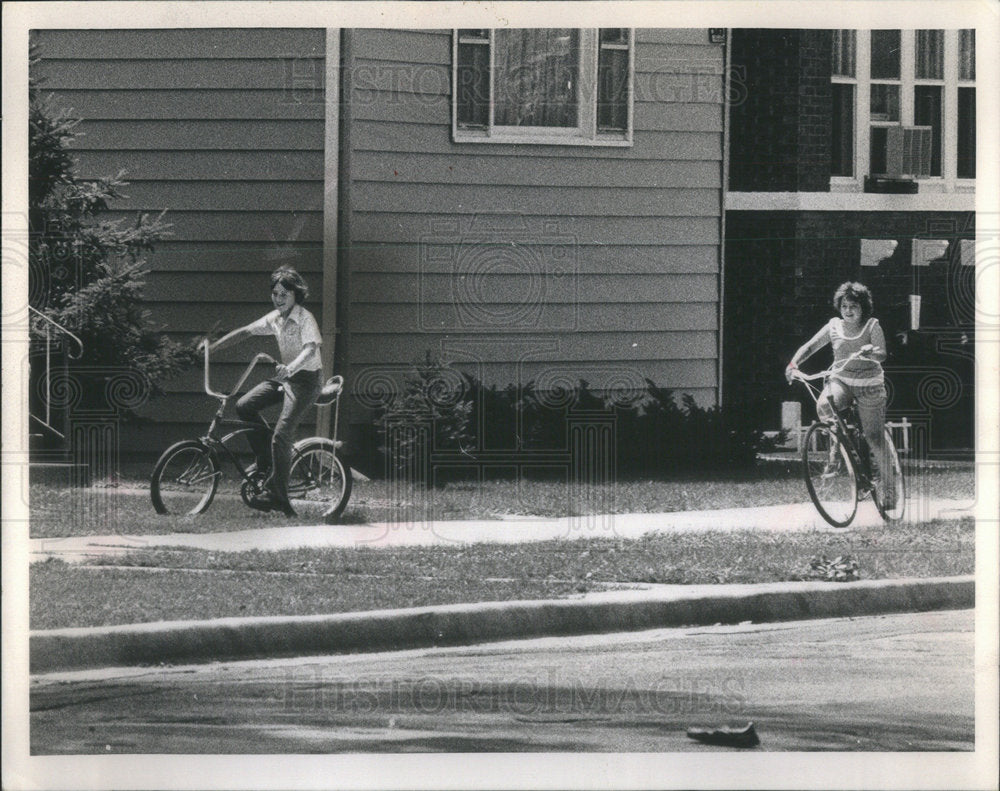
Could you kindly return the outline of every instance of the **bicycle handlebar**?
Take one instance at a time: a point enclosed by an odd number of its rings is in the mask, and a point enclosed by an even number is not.
[[[805,374],[796,368],[792,369],[791,378],[805,382],[827,377],[840,371],[849,363],[857,359],[863,358],[867,352],[872,350],[863,348],[841,361],[836,362],[827,369],[813,374]]]
[[[220,400],[226,400],[236,394],[240,389],[256,365],[262,361],[276,364],[276,360],[268,354],[262,352],[257,354],[251,361],[235,385],[230,393],[226,394],[215,391],[211,388],[210,381],[210,367],[209,342],[204,342],[204,353],[205,357],[204,366],[204,388],[207,394],[212,396]]]

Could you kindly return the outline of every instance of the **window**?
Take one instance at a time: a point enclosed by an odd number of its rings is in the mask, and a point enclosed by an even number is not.
[[[851,178],[854,174],[854,112],[856,89],[856,36],[853,30],[834,30],[833,34],[832,95],[832,112],[831,135],[832,142],[831,161],[831,175]]]
[[[942,176],[942,153],[943,137],[942,114],[943,86],[943,30],[916,30],[915,39],[914,88],[914,125],[932,127],[931,148],[930,175],[936,177]]]
[[[975,30],[835,30],[831,32],[831,176],[842,188],[857,189],[863,176],[897,175],[901,141],[906,150],[924,153],[907,161],[920,164],[914,172],[933,190],[952,190],[957,180],[975,178]],[[900,127],[918,127],[916,132],[900,131]]]
[[[869,172],[873,174],[886,174],[888,166],[887,155],[888,127],[900,125],[900,82],[901,38],[899,30],[872,30],[870,37],[870,98],[869,113],[870,127]]]
[[[628,145],[631,141],[631,112],[632,32],[628,29],[459,29],[454,36],[453,134],[455,141],[606,145]]]
[[[975,56],[975,30],[961,30],[959,37],[959,77],[957,119],[957,177],[961,179],[975,179],[976,161],[976,147],[975,143],[976,121]]]

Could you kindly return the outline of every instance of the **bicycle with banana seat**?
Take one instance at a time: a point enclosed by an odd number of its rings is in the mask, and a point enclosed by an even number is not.
[[[253,432],[266,432],[270,441],[270,427],[238,420],[223,420],[228,401],[238,393],[256,366],[261,363],[277,364],[273,357],[261,352],[252,359],[229,394],[215,391],[210,384],[210,365],[208,344],[204,344],[204,388],[207,394],[219,400],[219,406],[204,437],[176,442],[161,455],[152,472],[150,490],[153,506],[158,513],[198,515],[207,511],[216,495],[222,475],[222,462],[228,460],[235,469],[240,480],[239,495],[248,507],[252,498],[262,493],[267,474],[252,463],[245,467],[233,447],[234,441]],[[336,439],[343,378],[335,375],[326,381],[315,403],[318,407],[332,406],[333,438],[314,436],[294,442],[288,483],[289,499],[301,520],[336,523],[346,507],[352,488],[351,468],[344,464],[337,452],[342,444]]]
[[[871,450],[861,430],[856,404],[852,403],[847,409],[834,410],[834,419],[829,422],[817,420],[811,424],[805,435],[801,450],[806,485],[813,504],[828,523],[836,527],[847,527],[855,517],[859,500],[870,494],[879,513],[887,522],[902,519],[905,508],[905,484],[897,450],[887,427],[883,430],[890,470],[881,470],[881,477],[875,476]],[[796,369],[792,373],[793,378],[801,382],[814,401],[818,402],[822,390],[828,380],[850,362],[863,357],[871,348],[866,347],[826,370],[807,375]],[[822,379],[823,387],[813,383]]]

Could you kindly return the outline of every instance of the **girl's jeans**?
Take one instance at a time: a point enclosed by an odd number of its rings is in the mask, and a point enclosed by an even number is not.
[[[258,424],[265,429],[260,432],[251,432],[247,435],[257,459],[258,469],[265,469],[270,456],[271,472],[264,485],[265,489],[280,503],[288,503],[288,481],[294,435],[299,422],[307,409],[314,404],[322,385],[322,371],[300,371],[283,382],[272,379],[260,383],[237,401],[236,410],[241,420]],[[259,411],[282,401],[281,413],[275,425],[268,452],[266,426]]]
[[[885,386],[881,382],[868,385],[849,385],[835,378],[831,378],[817,402],[817,414],[821,420],[829,421],[833,419],[833,409],[844,409],[856,400],[864,435],[872,451],[878,471],[887,479],[892,473],[892,466],[887,447],[884,441],[884,432],[887,397]]]

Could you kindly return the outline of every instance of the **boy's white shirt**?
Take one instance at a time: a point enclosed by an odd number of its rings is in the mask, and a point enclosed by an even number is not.
[[[301,305],[295,304],[285,319],[281,318],[280,312],[276,308],[246,327],[251,335],[273,335],[277,340],[282,364],[290,368],[305,348],[312,345],[311,353],[293,370],[287,371],[291,376],[299,370],[322,370],[322,364],[319,351],[322,340],[318,325],[313,315]],[[285,331],[290,321],[299,327],[298,338],[289,338]]]

